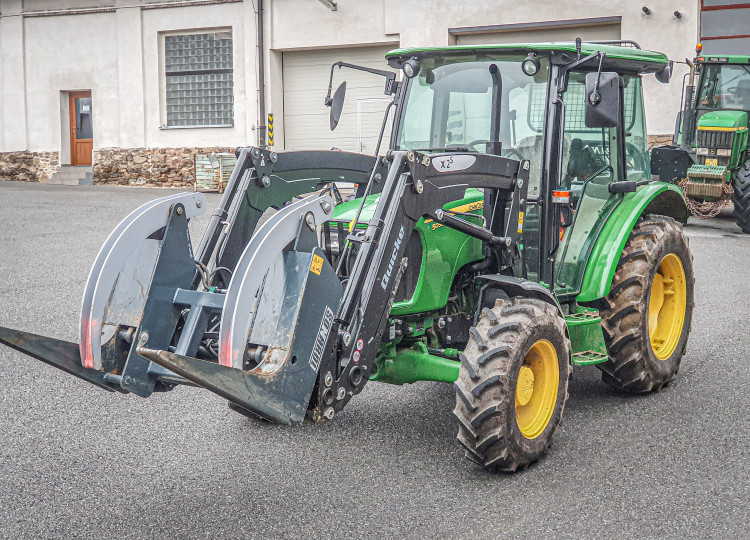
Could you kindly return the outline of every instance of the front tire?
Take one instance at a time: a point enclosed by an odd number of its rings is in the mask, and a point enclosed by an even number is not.
[[[634,393],[657,391],[668,385],[678,370],[686,348],[691,325],[694,302],[694,279],[691,254],[681,225],[669,217],[653,215],[641,219],[634,228],[620,258],[609,294],[606,298],[606,308],[600,311],[609,360],[596,366],[601,370],[604,382],[619,389]]]
[[[750,234],[750,159],[737,171],[734,177],[733,182],[734,195],[733,196],[734,209],[733,213],[737,224],[745,234]]]
[[[457,395],[454,413],[459,422],[458,440],[466,450],[466,457],[488,470],[510,472],[525,468],[543,455],[549,447],[554,433],[561,419],[567,395],[570,366],[570,343],[565,322],[555,306],[538,299],[515,298],[509,301],[498,300],[494,308],[484,308],[476,326],[472,327],[466,350],[460,355],[461,366],[455,387]]]

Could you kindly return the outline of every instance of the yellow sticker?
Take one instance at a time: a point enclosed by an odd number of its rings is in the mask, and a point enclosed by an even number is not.
[[[313,254],[312,260],[310,268],[310,271],[316,274],[316,275],[320,275],[321,273],[324,259],[317,254]]]
[[[519,210],[518,219],[517,233],[521,234],[523,231],[524,212],[520,211]]]
[[[716,158],[706,158],[705,163],[706,166],[718,166],[718,159]]]

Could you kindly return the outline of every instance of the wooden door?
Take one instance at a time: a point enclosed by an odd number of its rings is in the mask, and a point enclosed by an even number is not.
[[[92,164],[93,136],[92,107],[91,91],[85,91],[81,92],[69,92],[70,127],[71,155],[71,165],[83,166]]]

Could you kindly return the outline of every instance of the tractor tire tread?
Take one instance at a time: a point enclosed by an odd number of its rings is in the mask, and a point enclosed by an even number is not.
[[[596,365],[602,372],[602,379],[606,384],[630,393],[645,393],[658,391],[667,386],[677,372],[686,348],[692,321],[694,278],[688,240],[683,234],[682,225],[669,217],[658,215],[646,215],[638,221],[624,248],[617,266],[610,291],[600,311],[602,329],[610,360]],[[681,257],[687,280],[687,304],[683,332],[667,364],[659,364],[651,348],[648,329],[648,307],[651,283],[665,252],[676,252]]]

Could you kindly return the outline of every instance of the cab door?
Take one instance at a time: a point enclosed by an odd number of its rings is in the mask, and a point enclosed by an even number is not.
[[[610,193],[609,187],[612,182],[629,179],[638,181],[649,174],[646,149],[645,128],[642,117],[641,89],[639,77],[621,77],[621,109],[620,121],[623,125],[610,128],[590,128],[585,126],[585,73],[575,72],[570,74],[568,90],[564,97],[566,115],[564,125],[561,179],[559,190],[571,194],[566,222],[560,224],[560,244],[556,254],[555,281],[555,290],[559,297],[574,296],[579,292],[584,270],[594,243],[610,215],[622,199],[623,195]]]

